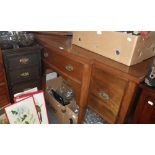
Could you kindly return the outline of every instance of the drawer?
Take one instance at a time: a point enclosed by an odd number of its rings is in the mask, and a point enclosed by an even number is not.
[[[7,95],[7,90],[5,86],[1,86],[0,89],[0,107],[2,107],[9,103]]]
[[[136,109],[134,117],[134,123],[145,124],[155,124],[155,96],[154,94],[155,92],[150,92],[147,90],[143,90],[140,96]]]
[[[111,123],[114,123],[118,114],[122,98],[124,94],[127,83],[127,82],[115,76],[114,75],[99,69],[100,68],[94,67],[93,69],[91,82],[90,87],[90,91],[89,100],[88,102],[91,108],[92,108],[99,114],[107,121]]]
[[[31,53],[27,52],[22,53],[18,52],[20,53],[17,52],[16,54],[9,54],[5,55],[5,63],[7,67],[7,69],[11,69],[9,70],[16,69],[26,67],[34,65],[39,65],[41,58],[41,52],[35,52]]]
[[[29,80],[34,79],[38,79],[36,78],[40,77],[40,71],[38,67],[36,66],[34,66],[30,68],[26,68],[17,70],[11,71],[7,74],[9,74],[9,77],[8,77],[10,81],[11,84],[19,83],[20,82]]]
[[[65,74],[67,74],[76,79],[80,81],[82,80],[82,76],[83,64],[80,63],[75,60],[73,60],[69,58],[55,52],[49,50],[45,50],[43,54],[44,56],[44,60],[47,61],[55,67],[55,69],[58,69],[58,73],[60,71],[64,73]]]
[[[42,89],[41,88],[42,85],[41,80],[36,80],[38,79],[34,80],[22,83],[18,84],[17,83],[14,87],[13,85],[10,91],[11,92],[11,96],[12,96],[16,93],[18,93],[32,88],[37,87],[38,89]]]

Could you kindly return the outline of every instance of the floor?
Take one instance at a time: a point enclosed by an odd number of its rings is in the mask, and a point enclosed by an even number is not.
[[[84,124],[107,124],[107,122],[103,120],[103,119],[90,109],[88,108],[87,107],[86,114]],[[49,120],[49,124],[60,124],[60,123],[51,107],[50,107],[48,103],[46,104],[47,108],[47,112]]]
[[[60,124],[60,123],[57,118],[54,112],[50,106],[48,105],[50,104],[46,104],[47,109],[47,113],[49,121],[49,124]]]

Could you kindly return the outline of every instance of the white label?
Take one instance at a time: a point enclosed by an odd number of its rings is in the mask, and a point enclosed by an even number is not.
[[[61,50],[65,49],[63,47],[59,47],[60,51]]]
[[[151,101],[148,101],[148,104],[152,106],[155,104]]]
[[[100,35],[102,34],[102,31],[97,31],[97,34]]]
[[[130,42],[133,40],[129,37],[127,37],[127,40]]]

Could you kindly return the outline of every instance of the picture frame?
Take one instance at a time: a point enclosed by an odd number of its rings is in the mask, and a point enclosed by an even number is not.
[[[5,110],[5,112],[9,121],[10,124],[40,124],[40,122],[37,112],[35,105],[34,99],[33,97],[29,97],[27,98],[22,100],[18,102],[6,107]]]
[[[45,93],[41,90],[39,91],[26,94],[23,94],[16,97],[14,99],[15,102],[19,102],[21,100],[31,96],[32,97],[34,98],[35,104],[37,111],[41,124],[49,124],[49,120],[48,118],[46,104],[44,94]]]

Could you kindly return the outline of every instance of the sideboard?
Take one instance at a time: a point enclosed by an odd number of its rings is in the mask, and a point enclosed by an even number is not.
[[[66,79],[69,83],[74,89],[76,94],[77,103],[80,108],[80,112],[78,122],[82,123],[85,115],[85,111],[88,106],[101,116],[108,123],[125,123],[127,119],[130,110],[135,100],[136,93],[139,85],[144,79],[150,65],[153,61],[154,57],[153,57],[133,66],[129,67],[127,66],[107,58],[89,51],[80,47],[71,44],[72,40],[72,36],[63,34],[63,35],[48,33],[35,33],[35,37],[38,43],[44,47],[43,54],[43,58],[44,70],[49,69],[49,68],[57,72]]]

